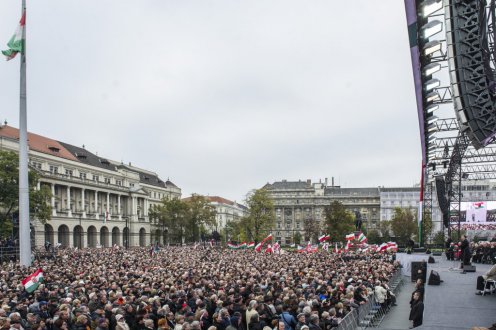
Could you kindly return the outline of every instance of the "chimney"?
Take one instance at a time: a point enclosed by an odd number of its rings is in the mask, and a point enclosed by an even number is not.
[[[332,179],[331,183],[334,188],[334,177],[332,177]]]
[[[329,186],[328,185],[328,178],[325,178],[325,187]]]
[[[307,179],[307,183],[310,184],[311,184],[311,179]]]
[[[129,166],[132,166],[131,163],[132,162],[129,162]]]

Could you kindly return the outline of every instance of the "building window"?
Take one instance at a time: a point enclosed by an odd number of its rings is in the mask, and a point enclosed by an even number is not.
[[[67,169],[65,171],[65,175],[71,177],[73,176],[73,170]]]
[[[79,177],[80,175],[80,179],[85,180],[86,180],[86,173],[80,172]]]
[[[120,180],[116,180],[116,185],[118,186],[122,186],[122,181]]]
[[[99,176],[97,175],[93,175],[93,181],[98,182],[99,182]]]
[[[42,164],[40,162],[32,161],[31,160],[31,164],[33,167],[41,170],[42,166]]]
[[[110,180],[111,182],[110,178],[104,177],[104,181],[106,184],[110,184]]]
[[[50,165],[49,168],[49,172],[53,174],[58,174],[58,167],[56,166]]]

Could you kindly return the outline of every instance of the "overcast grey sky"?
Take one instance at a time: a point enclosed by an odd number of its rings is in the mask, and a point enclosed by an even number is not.
[[[105,157],[155,171],[164,179],[169,178],[182,189],[184,197],[193,192],[220,196],[240,202],[249,190],[277,180],[315,180],[333,177],[343,187],[410,186],[419,181],[421,154],[404,5],[400,0],[365,1],[221,0],[55,0],[27,1],[28,93],[28,131],[86,148]],[[18,58],[9,62],[0,61],[1,119],[18,128],[19,78],[19,62]],[[0,48],[4,50],[20,19],[20,0],[0,0]]]

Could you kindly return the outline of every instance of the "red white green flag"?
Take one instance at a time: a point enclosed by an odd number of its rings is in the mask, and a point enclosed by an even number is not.
[[[345,238],[347,241],[354,240],[355,238],[355,234],[353,233],[346,235]]]
[[[17,54],[18,53],[22,53],[23,51],[24,46],[24,42],[23,38],[26,18],[26,14],[25,11],[24,11],[18,27],[15,33],[11,38],[7,44],[9,48],[10,49],[4,50],[3,49],[2,54],[6,56],[7,60],[7,61],[13,59]]]
[[[247,245],[248,248],[254,248],[255,246],[255,242],[249,242]]]
[[[367,238],[366,237],[363,233],[363,231],[358,238],[359,242],[361,243],[365,243],[367,242]]]
[[[40,268],[32,274],[22,281],[22,285],[23,285],[26,291],[30,293],[36,290],[41,282],[43,281],[43,272],[41,268]]]

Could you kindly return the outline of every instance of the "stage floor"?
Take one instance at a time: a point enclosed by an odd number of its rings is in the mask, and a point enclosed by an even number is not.
[[[460,274],[460,270],[454,271],[453,267],[459,267],[460,263],[455,263],[451,261],[447,261],[444,255],[435,257],[436,263],[428,265],[427,280],[431,270],[437,271],[443,281],[439,286],[426,285],[424,304],[425,307],[423,325],[416,329],[470,329],[475,326],[489,327],[496,322],[496,294],[481,296],[475,295],[476,289],[476,281],[477,277],[484,274],[492,265],[473,264],[476,266],[476,272],[472,273]],[[408,294],[406,291],[401,294]]]

